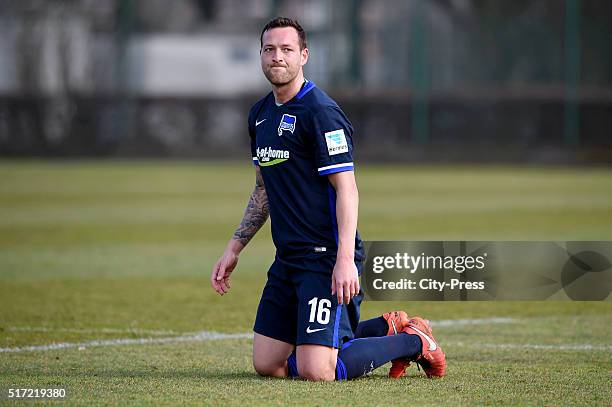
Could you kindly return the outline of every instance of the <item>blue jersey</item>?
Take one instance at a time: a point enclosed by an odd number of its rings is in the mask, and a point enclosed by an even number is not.
[[[305,82],[299,93],[292,99],[281,106],[276,105],[272,91],[250,109],[248,124],[253,161],[255,165],[259,165],[269,202],[271,222],[272,237],[277,250],[277,258],[288,265],[302,269],[308,269],[312,262],[323,257],[335,257],[337,252],[338,236],[336,213],[336,193],[328,179],[327,174],[353,170],[353,127],[336,102],[311,82]],[[363,244],[357,232],[355,244],[355,261],[363,261]]]

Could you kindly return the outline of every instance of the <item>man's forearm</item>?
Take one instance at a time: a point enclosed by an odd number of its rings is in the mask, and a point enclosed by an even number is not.
[[[358,212],[358,192],[355,183],[339,185],[336,189],[336,213],[338,228],[338,247],[337,258],[340,259],[353,261],[354,257],[355,243],[355,238],[357,226]]]
[[[231,239],[238,242],[243,246],[238,248],[241,250],[246,245],[263,225],[266,221],[269,215],[269,208],[268,199],[262,177],[259,171],[257,171],[256,180],[256,185],[250,198],[242,220]]]

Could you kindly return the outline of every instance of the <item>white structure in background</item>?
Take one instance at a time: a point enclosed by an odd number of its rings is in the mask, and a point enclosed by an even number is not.
[[[174,95],[179,96],[230,96],[259,91],[266,87],[265,79],[261,73],[259,54],[259,39],[253,36],[235,35],[151,35],[132,38],[128,54],[130,70],[128,83],[132,92],[139,95],[154,96]]]

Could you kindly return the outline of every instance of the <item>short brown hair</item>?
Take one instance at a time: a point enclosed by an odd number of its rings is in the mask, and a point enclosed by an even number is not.
[[[263,36],[265,32],[269,30],[274,28],[285,27],[292,27],[296,30],[298,34],[300,50],[305,49],[307,46],[306,33],[297,20],[289,18],[281,17],[277,17],[267,23],[264,27],[261,33],[260,38],[260,47],[263,47]]]

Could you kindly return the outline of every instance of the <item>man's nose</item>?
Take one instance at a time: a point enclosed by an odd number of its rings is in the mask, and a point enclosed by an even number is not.
[[[283,55],[280,49],[275,49],[272,57],[274,62],[282,62],[283,60]]]

